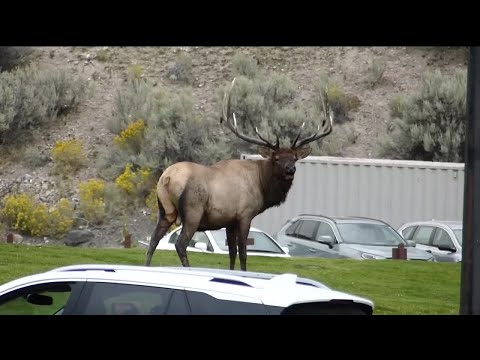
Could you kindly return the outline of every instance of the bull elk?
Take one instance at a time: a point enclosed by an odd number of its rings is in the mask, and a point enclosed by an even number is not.
[[[174,222],[178,225],[184,224],[175,246],[179,259],[184,267],[190,267],[186,249],[195,231],[215,230],[225,227],[230,259],[230,269],[234,270],[237,254],[237,244],[241,270],[246,271],[247,249],[247,238],[253,218],[268,208],[281,205],[285,200],[294,180],[296,161],[307,157],[311,152],[307,144],[331,134],[333,118],[329,110],[327,114],[328,102],[322,98],[324,117],[322,126],[318,125],[317,132],[299,141],[304,124],[288,149],[280,147],[278,135],[274,144],[267,140],[255,129],[258,139],[242,134],[238,129],[235,113],[231,113],[231,91],[235,82],[234,78],[231,86],[224,96],[222,118],[220,122],[225,122],[230,130],[240,139],[259,146],[259,155],[268,160],[243,160],[237,159],[223,160],[209,166],[188,162],[179,162],[168,167],[160,177],[156,187],[158,208],[157,224],[150,241],[145,265],[149,266],[158,243]]]

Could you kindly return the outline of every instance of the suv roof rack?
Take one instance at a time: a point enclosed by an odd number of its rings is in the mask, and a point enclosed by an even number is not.
[[[320,214],[315,214],[304,213],[294,216],[297,217],[304,216],[321,217],[329,219],[332,221],[336,222],[337,219],[361,219],[373,221],[378,221],[384,223],[388,225],[386,222],[380,219],[369,217],[354,215],[331,216]]]
[[[115,272],[124,270],[129,271],[141,271],[153,273],[181,273],[186,274],[190,273],[197,276],[213,277],[209,281],[219,282],[252,287],[255,286],[247,280],[262,279],[272,281],[271,286],[275,283],[280,283],[284,284],[289,283],[293,283],[312,286],[327,289],[331,288],[319,282],[306,278],[299,277],[295,274],[287,273],[282,274],[264,273],[235,270],[208,268],[167,266],[151,267],[136,265],[104,264],[81,264],[77,265],[71,265],[53,269],[49,272],[85,271],[96,271]]]

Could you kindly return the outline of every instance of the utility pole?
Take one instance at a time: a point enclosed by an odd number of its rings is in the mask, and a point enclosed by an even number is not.
[[[480,315],[480,47],[471,47],[469,56],[466,107],[467,112],[465,142],[465,177],[463,223],[463,234],[461,276],[460,315]]]

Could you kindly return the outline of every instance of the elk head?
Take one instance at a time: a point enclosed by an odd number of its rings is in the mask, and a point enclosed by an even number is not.
[[[230,130],[239,138],[249,143],[259,145],[259,154],[265,158],[272,162],[274,174],[288,182],[292,182],[296,171],[295,162],[306,157],[311,153],[311,148],[305,145],[331,134],[332,129],[333,119],[332,112],[329,108],[328,103],[328,98],[326,102],[321,94],[324,117],[322,123],[317,126],[317,131],[313,134],[299,141],[305,122],[300,128],[299,133],[288,148],[280,147],[278,134],[275,144],[265,139],[258,131],[256,126],[255,131],[259,139],[242,134],[238,129],[235,113],[231,112],[231,91],[235,82],[234,78],[229,90],[225,93],[223,103],[223,111],[221,121],[225,121]]]

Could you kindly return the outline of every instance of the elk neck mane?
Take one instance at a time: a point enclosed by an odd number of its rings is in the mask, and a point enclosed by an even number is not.
[[[285,181],[283,177],[279,177],[275,176],[272,162],[267,160],[256,160],[259,170],[260,184],[264,199],[264,204],[262,211],[272,207],[281,205],[285,200],[292,185],[292,181]]]

